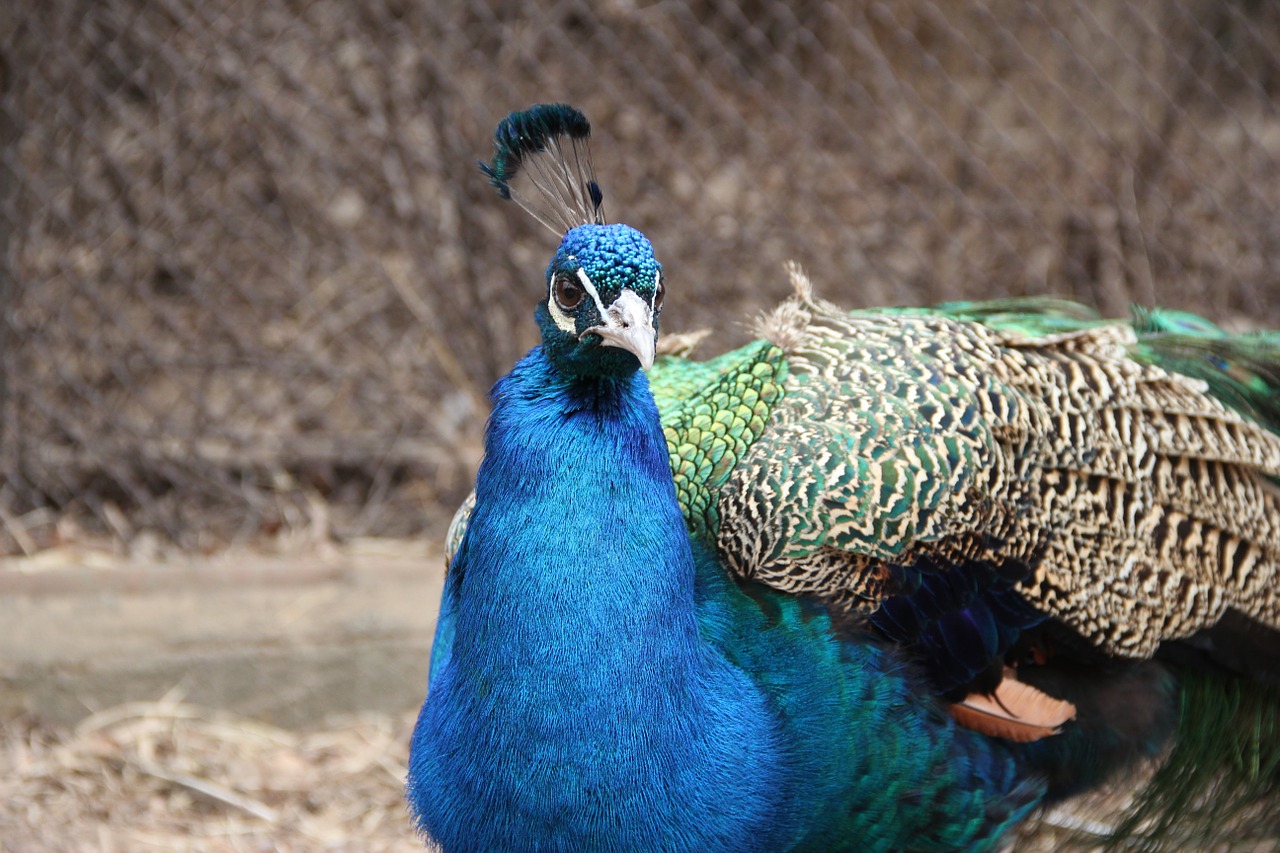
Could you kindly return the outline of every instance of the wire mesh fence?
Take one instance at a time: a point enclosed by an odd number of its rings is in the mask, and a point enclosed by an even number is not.
[[[708,353],[739,343],[750,333],[741,321],[785,295],[784,260],[800,261],[825,297],[852,307],[1024,294],[1061,293],[1121,314],[1129,301],[1187,307],[1229,322],[1280,323],[1280,4],[1268,0],[986,0],[982,2],[763,0],[241,0],[51,0],[0,8],[0,552],[30,551],[87,530],[130,542],[157,536],[203,550],[288,528],[320,528],[322,535],[409,534],[439,525],[466,490],[479,449],[487,386],[535,339],[530,315],[555,238],[493,195],[475,168],[501,115],[536,101],[572,101],[594,121],[596,163],[611,215],[647,231],[671,277],[668,329],[716,328]]]

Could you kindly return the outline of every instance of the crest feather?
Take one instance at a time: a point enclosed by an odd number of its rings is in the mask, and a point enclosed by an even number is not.
[[[567,104],[536,104],[526,110],[510,113],[498,126],[494,135],[495,154],[490,162],[478,164],[501,196],[514,201],[523,209],[559,236],[582,224],[604,224],[603,194],[595,179],[589,151],[590,124],[583,113]],[[533,190],[527,193],[511,185],[519,178]]]

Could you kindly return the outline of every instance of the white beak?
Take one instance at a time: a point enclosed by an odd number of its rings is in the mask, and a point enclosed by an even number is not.
[[[604,323],[585,331],[601,336],[603,345],[621,348],[634,354],[645,371],[649,370],[653,363],[656,351],[656,337],[652,322],[652,313],[649,305],[630,289],[625,289],[606,312]]]

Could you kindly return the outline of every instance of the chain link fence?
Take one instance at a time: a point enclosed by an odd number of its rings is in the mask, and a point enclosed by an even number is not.
[[[983,2],[763,0],[49,0],[3,5],[0,22],[0,552],[33,551],[72,535],[106,534],[126,543],[157,537],[199,550],[295,528],[335,537],[436,531],[466,489],[479,453],[487,386],[536,340],[530,316],[555,239],[491,192],[475,167],[502,115],[540,100],[580,105],[594,123],[596,164],[611,216],[647,231],[671,277],[668,329],[716,328],[709,353],[744,341],[746,318],[786,295],[783,261],[799,260],[825,297],[852,307],[1025,294],[1065,294],[1121,314],[1129,301],[1187,307],[1229,322],[1280,325],[1280,10],[1275,0],[987,0]]]

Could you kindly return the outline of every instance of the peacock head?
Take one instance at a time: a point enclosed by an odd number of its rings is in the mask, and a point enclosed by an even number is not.
[[[588,148],[590,126],[583,113],[566,104],[538,104],[506,116],[494,132],[494,159],[479,165],[502,197],[512,200],[555,233],[565,235],[546,272],[547,295],[536,310],[545,351],[557,368],[572,375],[623,376],[651,366],[655,355],[658,319],[663,297],[662,270],[647,239],[638,230],[622,224],[605,224],[603,193],[595,179]],[[527,187],[524,191],[514,184],[518,179]]]
[[[557,368],[576,375],[627,375],[642,367],[647,370],[653,362],[664,290],[661,265],[655,260],[650,241],[636,229],[620,224],[601,225],[589,224],[573,228],[566,234],[546,271],[547,296],[537,311],[544,349]]]

